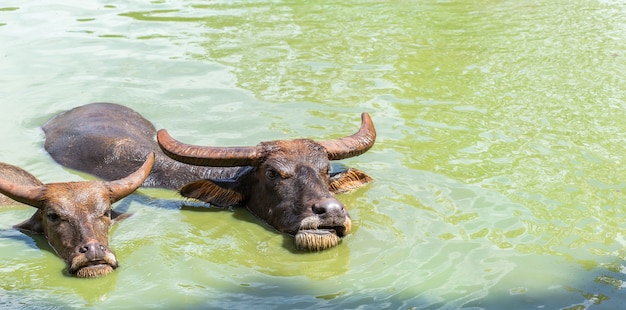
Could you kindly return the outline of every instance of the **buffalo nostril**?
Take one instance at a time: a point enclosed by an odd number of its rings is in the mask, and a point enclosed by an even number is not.
[[[79,252],[84,254],[85,253],[89,251],[89,247],[87,246],[83,246],[79,248]]]
[[[322,214],[326,213],[326,208],[321,204],[317,203],[313,205],[312,210],[314,214]]]

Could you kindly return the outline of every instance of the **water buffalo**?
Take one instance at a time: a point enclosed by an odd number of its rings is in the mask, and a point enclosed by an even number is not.
[[[154,156],[151,154],[141,167],[133,173],[119,180],[54,183],[44,184],[31,174],[17,167],[8,164],[0,163],[0,203],[10,203],[9,199],[34,207],[38,209],[31,218],[14,226],[19,229],[44,234],[57,254],[68,263],[68,273],[81,278],[90,278],[104,276],[119,266],[116,257],[108,247],[108,231],[113,221],[122,219],[127,215],[111,210],[111,204],[130,194],[144,182],[154,162]]]
[[[176,141],[164,130],[158,131],[158,145],[154,138],[157,133],[153,125],[135,111],[120,105],[108,103],[93,103],[73,109],[53,117],[43,127],[46,137],[45,148],[57,162],[68,167],[90,173],[105,179],[114,179],[120,176],[120,170],[137,166],[138,159],[153,151],[156,155],[155,164],[143,186],[176,189],[185,197],[193,198],[219,206],[245,206],[255,215],[279,231],[295,236],[296,248],[308,251],[317,251],[336,246],[351,227],[350,217],[344,205],[335,198],[333,194],[357,188],[373,180],[368,175],[356,169],[350,169],[330,173],[330,161],[356,156],[364,153],[372,147],[375,141],[376,133],[371,119],[367,113],[362,114],[361,130],[351,136],[318,142],[308,139],[283,140],[264,142],[252,147],[205,147],[189,145]]]

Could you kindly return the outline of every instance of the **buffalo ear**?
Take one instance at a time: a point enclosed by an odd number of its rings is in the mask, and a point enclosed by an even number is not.
[[[43,222],[42,217],[43,211],[39,210],[37,210],[29,219],[22,222],[13,226],[15,229],[30,231],[36,233],[44,233],[43,226]]]
[[[120,221],[129,217],[133,214],[129,213],[119,212],[112,210],[111,211],[111,219],[114,221]]]
[[[184,185],[180,190],[180,194],[185,197],[197,199],[221,207],[226,207],[238,205],[243,201],[243,195],[232,187],[233,183],[225,181],[200,180]]]
[[[343,193],[354,190],[364,186],[369,183],[373,182],[373,178],[368,175],[364,172],[353,168],[352,168],[338,172],[331,175],[329,186],[329,190],[335,194]]]

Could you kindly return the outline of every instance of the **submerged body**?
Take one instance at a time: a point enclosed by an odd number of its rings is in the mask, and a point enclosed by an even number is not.
[[[56,162],[66,167],[85,172],[106,180],[115,180],[123,177],[128,170],[139,166],[150,152],[155,154],[155,163],[143,186],[172,189],[178,189],[183,185],[196,180],[206,178],[226,178],[235,174],[238,168],[218,169],[213,169],[209,167],[199,167],[180,163],[166,156],[159,148],[155,140],[156,132],[154,125],[134,111],[121,105],[106,103],[95,103],[76,108],[57,115],[44,124],[42,128],[45,134],[45,148]]]

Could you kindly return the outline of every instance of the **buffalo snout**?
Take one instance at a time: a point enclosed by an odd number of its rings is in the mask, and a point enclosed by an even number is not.
[[[77,247],[75,252],[70,259],[69,273],[75,275],[80,278],[91,278],[100,277],[109,273],[118,267],[118,263],[115,254],[106,246],[95,240],[91,240]]]
[[[311,205],[311,209],[312,213],[301,221],[299,229],[295,234],[295,242],[298,249],[306,251],[321,251],[336,246],[341,242],[341,238],[350,232],[351,226],[351,220],[347,210],[343,204],[333,197],[319,199]]]

